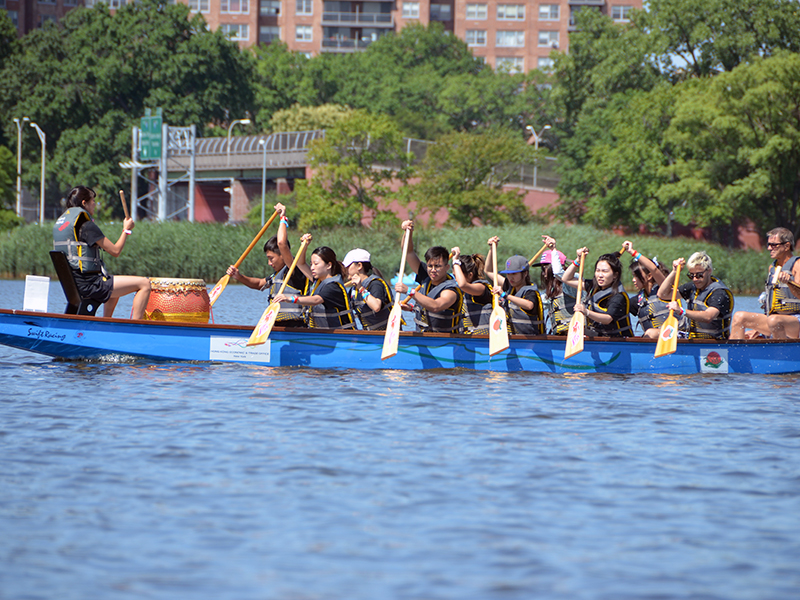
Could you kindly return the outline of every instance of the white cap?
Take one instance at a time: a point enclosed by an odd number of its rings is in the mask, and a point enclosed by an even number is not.
[[[343,265],[347,267],[356,262],[370,262],[371,257],[369,252],[365,250],[360,248],[356,248],[348,252],[345,256],[343,260]]]

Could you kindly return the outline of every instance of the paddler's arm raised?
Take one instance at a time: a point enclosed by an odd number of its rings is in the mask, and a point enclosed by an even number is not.
[[[675,282],[676,268],[680,264],[682,268],[685,263],[685,258],[680,258],[673,261],[673,269],[659,286],[658,291],[658,299],[670,302],[672,295],[672,289],[673,285],[679,285],[679,282]]]
[[[414,224],[412,220],[407,220],[402,222],[401,228],[404,230],[409,230],[409,241],[406,259],[408,265],[411,271],[415,273],[419,272],[421,266],[421,262],[414,250],[413,235]],[[403,243],[401,239],[401,248]]]
[[[98,241],[97,245],[103,250],[113,257],[118,257],[121,253],[127,238],[130,234],[125,232],[131,232],[135,225],[135,223],[132,218],[125,218],[123,225],[123,229],[117,242],[113,243],[107,238],[105,237]]]
[[[580,262],[581,255],[588,255],[588,248],[584,247],[577,250],[577,256],[576,260],[568,265],[562,276],[562,283],[570,286],[570,287],[578,288],[578,281],[573,277],[576,271]],[[587,267],[584,263],[584,269]]]
[[[290,265],[293,261],[293,256],[291,252],[288,240],[288,220],[286,216],[286,207],[281,203],[276,203],[273,208],[280,213],[280,221],[276,237],[280,255],[286,265]]]

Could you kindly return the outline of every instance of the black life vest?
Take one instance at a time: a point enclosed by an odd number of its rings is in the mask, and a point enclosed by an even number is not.
[[[535,307],[529,312],[524,310],[511,301],[507,301],[506,310],[508,317],[508,322],[512,333],[527,335],[544,334],[544,318],[541,298],[538,289],[535,285],[526,285],[517,290],[511,289],[508,295],[513,295],[520,298],[524,297],[526,293],[532,290],[535,294],[536,298],[533,302]]]
[[[709,308],[706,302],[712,293],[717,290],[724,290],[730,300],[730,312],[724,315],[720,315],[709,323],[689,319],[689,337],[704,339],[728,339],[730,332],[731,318],[733,310],[734,300],[732,292],[720,281],[713,277],[711,282],[701,293],[695,288],[687,303],[687,310],[704,311]]]
[[[637,294],[636,299],[638,310],[636,311],[637,317],[643,329],[643,333],[652,328],[660,329],[668,317],[669,313],[668,302],[658,298],[658,286],[653,285],[650,294],[647,296],[643,290]]]
[[[373,274],[365,279],[361,284],[362,287],[368,290],[370,284],[376,281],[380,282],[386,291],[388,301],[377,313],[370,308],[357,288],[353,290],[352,304],[365,330],[385,330],[391,310],[392,296],[390,289],[384,280]]]
[[[630,307],[630,300],[626,293],[622,293],[626,304],[624,316],[607,324],[600,323],[592,320],[591,327],[598,335],[614,337],[629,337],[632,333],[632,329],[629,315]],[[620,293],[617,288],[610,287],[603,290],[592,292],[589,298],[589,310],[596,312],[607,313],[609,304],[612,297]]]
[[[432,299],[436,299],[446,290],[453,290],[457,295],[456,301],[449,307],[440,313],[433,313],[423,308],[417,303],[415,307],[415,322],[420,331],[424,331],[448,333],[463,333],[463,315],[462,311],[463,293],[454,279],[447,279],[433,288],[429,278],[422,287],[422,293]]]
[[[463,297],[463,302],[462,309],[464,317],[464,332],[474,334],[489,334],[489,326],[492,309],[491,294],[491,285],[488,281],[482,280],[477,280],[472,283],[484,285],[490,294],[488,303],[482,304],[478,301],[479,296],[477,297],[462,291]]]
[[[337,288],[341,293],[345,306],[344,310],[337,310],[333,307],[328,308],[322,303],[306,308],[307,320],[309,327],[315,328],[348,329],[354,328],[355,324],[349,304],[348,295],[340,275],[326,277],[321,283],[318,279],[310,285],[307,296],[320,295],[322,289],[332,286]]]
[[[290,302],[280,302],[280,311],[276,318],[276,322],[287,321],[300,321],[304,320],[304,306]],[[261,291],[268,291],[270,303],[278,293],[288,273],[289,267],[285,266],[266,280],[266,284]],[[303,290],[298,289],[287,283],[282,293],[288,297],[298,296],[302,295]]]
[[[100,255],[100,249],[96,244],[91,246],[78,240],[79,231],[81,226],[86,223],[92,221],[91,217],[85,209],[78,207],[71,207],[57,219],[53,227],[54,250],[64,253],[67,257],[70,267],[83,273],[105,273],[105,268]]]
[[[765,285],[767,296],[767,314],[782,314],[793,315],[800,314],[800,299],[796,298],[792,292],[788,283],[780,282],[772,284],[776,266],[774,261],[769,268],[768,277]],[[792,256],[783,265],[782,270],[791,272],[799,256]]]

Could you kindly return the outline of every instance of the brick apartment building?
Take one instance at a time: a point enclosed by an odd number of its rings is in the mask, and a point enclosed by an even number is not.
[[[525,71],[535,68],[547,69],[552,63],[549,53],[554,49],[567,52],[569,31],[574,30],[574,15],[579,10],[594,9],[608,15],[616,22],[626,23],[632,8],[641,8],[643,0],[540,0],[534,1],[492,0],[309,0],[171,0],[187,3],[191,10],[202,14],[212,29],[222,28],[244,48],[280,39],[292,50],[313,56],[323,52],[347,53],[362,50],[386,33],[401,30],[407,23],[418,22],[426,25],[433,21],[440,21],[446,29],[467,42],[475,56],[483,57],[490,66],[515,71]],[[56,20],[78,5],[93,6],[98,0],[0,0],[0,9],[6,9],[21,35],[49,20]],[[117,8],[127,0],[106,0],[111,9]]]

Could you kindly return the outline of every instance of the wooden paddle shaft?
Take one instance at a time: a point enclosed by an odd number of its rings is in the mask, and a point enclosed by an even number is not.
[[[292,275],[298,261],[301,255],[305,249],[308,243],[307,239],[303,240],[299,249],[280,287],[277,295],[282,294],[288,282]]]
[[[532,266],[536,261],[543,253],[547,248],[547,244],[544,244],[540,250],[528,261],[529,266]],[[495,271],[496,273],[496,269],[495,267]]]
[[[237,269],[266,231],[276,217],[280,212],[276,210],[270,218],[265,224],[247,248],[234,265]]]
[[[402,254],[401,259],[400,267],[398,273],[398,281],[401,282],[404,276],[405,266],[408,249],[411,233],[411,229],[406,229],[404,237]],[[399,304],[399,300],[397,294],[395,294],[395,304]]]
[[[124,192],[123,190],[120,190],[119,193],[120,198],[124,213],[124,215],[126,219],[130,218],[130,217],[127,206],[125,201]]]

